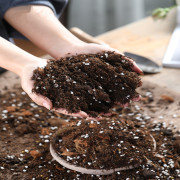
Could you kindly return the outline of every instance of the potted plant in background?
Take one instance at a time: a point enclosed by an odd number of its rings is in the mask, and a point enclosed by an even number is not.
[[[158,8],[154,10],[152,14],[153,18],[158,19],[164,19],[168,14],[171,10],[179,5],[180,5],[180,0],[176,0],[176,5],[171,6],[166,8]]]

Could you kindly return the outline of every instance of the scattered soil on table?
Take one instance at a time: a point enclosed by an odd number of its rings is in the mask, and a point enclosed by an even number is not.
[[[1,101],[0,102],[0,179],[5,180],[57,180],[62,179],[66,180],[73,179],[80,180],[84,179],[89,180],[103,180],[101,179],[112,180],[116,179],[123,180],[133,180],[142,179],[146,180],[151,179],[174,179],[176,180],[180,178],[180,132],[176,130],[176,126],[172,124],[167,126],[165,122],[154,122],[154,120],[158,120],[158,117],[148,116],[152,112],[159,111],[176,102],[176,98],[173,102],[162,101],[162,97],[154,95],[152,86],[148,88],[141,88],[140,94],[142,95],[143,99],[141,102],[137,102],[129,107],[123,109],[119,107],[113,108],[113,112],[111,116],[106,118],[98,124],[97,122],[91,123],[91,121],[84,124],[84,119],[67,116],[46,110],[45,108],[39,107],[33,103],[27,95],[20,89],[15,89],[0,96]],[[112,127],[118,127],[121,123],[123,128],[127,126],[127,131],[130,135],[130,131],[137,133],[138,128],[143,133],[150,132],[156,140],[157,146],[155,153],[152,153],[152,146],[149,151],[149,154],[145,154],[146,157],[140,166],[131,170],[116,172],[110,175],[105,176],[81,174],[81,173],[70,170],[62,166],[52,159],[49,150],[50,139],[57,130],[62,127],[79,125],[79,127],[88,126],[92,128],[96,125],[99,130],[101,126],[105,129],[109,130],[109,135],[116,133],[117,129],[103,126],[109,122]],[[110,143],[109,138],[114,139],[115,147],[112,153],[116,153],[118,145],[116,143],[115,137],[104,137],[106,144]],[[177,104],[177,112],[175,121],[178,121],[180,117],[178,113],[178,101]],[[99,136],[99,142],[103,142],[103,134],[99,133],[99,135],[102,135],[102,140]],[[128,146],[132,149],[140,148],[135,144],[135,148]],[[121,145],[122,148],[127,142],[124,141]],[[165,117],[166,111],[161,114]],[[86,138],[82,139],[88,141],[89,137]],[[140,134],[135,134],[138,136],[141,138]],[[143,148],[147,151],[147,146]],[[157,103],[161,100],[161,104]],[[83,146],[79,145],[79,149]],[[122,160],[120,156],[118,160]],[[131,153],[133,157],[133,151]],[[106,164],[102,165],[106,167]]]
[[[113,169],[117,168],[134,166],[140,165],[142,161],[148,158],[153,156],[154,143],[149,131],[144,128],[139,128],[135,121],[134,123],[132,117],[128,119],[121,118],[112,120],[94,121],[78,121],[76,125],[71,124],[59,129],[55,134],[52,139],[52,146],[58,155],[66,161],[71,164],[89,169]]]
[[[125,56],[120,55],[113,52],[104,52],[106,53],[99,54],[79,55],[60,59],[56,61],[52,60],[49,60],[47,65],[43,69],[39,68],[34,71],[32,78],[34,81],[34,85],[33,92],[44,95],[49,98],[52,102],[54,108],[65,108],[70,113],[76,113],[81,110],[93,117],[97,117],[99,113],[106,113],[118,102],[124,104],[130,102],[130,100],[138,97],[138,93],[134,90],[141,85],[141,81],[137,73],[132,70],[133,63],[128,60]]]

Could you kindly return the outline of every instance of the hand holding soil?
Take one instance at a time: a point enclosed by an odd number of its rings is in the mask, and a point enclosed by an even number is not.
[[[128,58],[120,54],[115,53],[110,51],[108,52],[92,54],[82,54],[75,56],[66,57],[59,60],[49,60],[45,68],[37,68],[34,72],[32,78],[34,81],[34,87],[32,91],[37,94],[39,94],[49,98],[53,105],[53,109],[64,114],[69,114],[86,118],[89,117],[97,118],[101,113],[105,114],[108,113],[111,108],[118,103],[123,105],[128,103],[133,99],[137,100],[139,96],[135,90],[135,89],[141,85],[141,81],[137,73],[133,70],[135,66],[133,64]]]
[[[22,72],[20,76],[21,78],[21,84],[23,89],[35,103],[46,108],[50,110],[52,108],[52,104],[50,100],[46,97],[38,94],[32,93],[32,89],[34,85],[34,83],[31,79],[33,72],[36,68],[42,68],[46,66],[47,64],[47,60],[43,59],[38,60],[40,61],[35,61],[32,63],[28,64],[24,67]]]
[[[139,97],[135,91],[136,88],[142,84],[136,72],[140,73],[141,72],[133,62],[121,54],[113,53],[109,51],[97,54],[97,52],[101,52],[104,50],[112,50],[112,49],[101,45],[81,43],[76,44],[75,49],[71,47],[69,52],[69,57],[65,57],[58,60],[52,60],[48,61],[44,59],[36,57],[20,49],[1,38],[0,41],[2,45],[1,48],[0,66],[17,74],[21,77],[22,88],[24,89],[34,102],[49,109],[53,108],[59,112],[65,114],[69,114],[86,118],[90,116],[92,117],[96,117],[101,113],[108,113],[109,109],[113,107],[117,103],[126,104],[132,99],[136,99]],[[76,52],[79,53],[83,52],[87,54],[72,56]],[[32,72],[37,69],[36,75]],[[4,59],[6,59],[6,63],[4,63]],[[31,80],[35,80],[35,83]]]
[[[29,96],[34,102],[40,106],[43,106],[49,110],[53,108],[52,102],[46,97],[42,95],[38,94],[32,92],[32,90],[34,86],[34,82],[31,78],[33,74],[33,71],[38,68],[40,70],[46,66],[47,64],[47,60],[43,59],[38,60],[40,61],[36,61],[33,63],[26,65],[23,70],[21,76],[21,84],[23,89]],[[58,112],[64,114],[68,114],[66,110],[64,109],[58,109]],[[70,114],[73,116],[78,116],[83,117],[84,113],[78,112],[80,113],[74,114]]]
[[[36,102],[38,105],[43,106],[50,110],[52,108],[60,113],[79,117],[88,118],[91,116],[95,116],[94,117],[98,116],[98,113],[108,113],[109,108],[113,106],[114,105],[110,105],[110,107],[106,107],[106,109],[100,108],[102,109],[94,114],[94,112],[90,112],[91,114],[92,115],[88,114],[87,109],[88,109],[87,105],[83,105],[81,106],[86,106],[86,110],[82,109],[84,108],[79,107],[79,111],[75,110],[71,107],[67,107],[70,105],[63,106],[61,103],[61,106],[53,105],[54,99],[52,99],[54,91],[55,90],[51,90],[49,93],[41,94],[40,90],[41,91],[46,91],[46,90],[45,82],[50,80],[50,74],[57,73],[54,71],[59,71],[59,72],[56,77],[52,75],[51,77],[55,78],[59,78],[58,76],[66,75],[61,73],[65,70],[62,69],[58,70],[57,68],[53,70],[54,72],[44,75],[47,76],[46,78],[42,77],[34,76],[34,79],[38,79],[39,86],[33,89],[35,83],[31,80],[32,74],[32,72],[36,69],[43,73],[43,69],[47,64],[47,60],[42,59],[25,67],[23,71],[22,80],[22,86],[23,88],[34,102]],[[80,45],[76,47],[76,51],[71,50],[71,54],[75,54],[75,52],[79,53],[84,52],[88,54],[89,54],[89,52],[97,53],[99,50],[112,49],[101,45],[92,44],[88,44],[84,43],[84,46]],[[51,88],[57,90],[62,101],[66,101],[67,98],[72,96],[72,94],[68,94],[64,95],[64,93],[60,92],[59,87],[61,90],[61,85],[60,87],[58,83],[55,83],[56,79],[52,79],[49,81],[51,81],[47,88]],[[98,80],[92,81],[91,79],[91,84],[88,88],[90,88],[92,92],[93,90],[92,86],[95,86],[94,91],[97,87],[97,81],[95,85],[94,83]],[[139,73],[141,72],[135,64],[130,63],[131,68]],[[79,94],[76,98],[80,100],[79,101],[75,103],[79,103],[83,104],[83,101],[87,101],[87,99],[85,98],[80,99],[81,94]],[[126,62],[132,62],[132,60],[130,60],[126,57],[123,56]],[[123,105],[129,101],[122,102],[120,101],[121,106],[122,105]],[[136,96],[133,100],[138,100],[140,96]],[[66,88],[65,86],[71,86],[68,82],[63,88],[67,89]],[[64,57],[65,61],[69,61],[70,57],[69,58],[65,58]],[[121,56],[119,52],[117,50],[116,53],[118,52],[117,56]],[[102,57],[107,58],[105,57],[109,55],[107,53]],[[106,67],[108,63],[104,63],[103,66]],[[97,63],[95,59],[93,60],[92,58],[90,59],[96,63]],[[78,72],[78,76],[81,78],[80,76],[81,72]],[[67,64],[67,66],[71,66],[71,62],[70,64]],[[106,94],[103,98],[107,98]],[[100,80],[105,81],[105,78]],[[90,69],[91,68],[91,64],[89,64]],[[74,80],[73,84],[77,84],[75,82]],[[56,94],[57,99],[58,98],[58,94]],[[74,72],[76,75],[77,76],[77,72]],[[80,55],[78,58],[82,58]],[[85,63],[86,67],[88,63]],[[94,106],[93,102],[91,106]],[[97,104],[96,106],[93,108],[97,108]],[[114,82],[116,85],[117,87],[117,83]],[[98,92],[101,91],[99,88]],[[99,104],[101,106],[102,106],[100,102]],[[119,103],[119,101],[117,102],[114,103]],[[88,78],[88,74],[86,78]],[[38,92],[36,93],[32,93],[34,92]],[[95,110],[93,109],[93,111],[97,111]],[[68,88],[66,91],[69,90]],[[66,79],[63,80],[66,81]],[[70,87],[73,88],[75,87]],[[102,96],[101,99],[102,101]],[[73,104],[73,99],[72,102]]]

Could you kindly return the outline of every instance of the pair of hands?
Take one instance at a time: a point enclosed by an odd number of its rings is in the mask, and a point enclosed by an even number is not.
[[[35,103],[46,108],[50,110],[55,110],[53,107],[52,103],[48,98],[38,94],[32,93],[33,84],[34,84],[33,80],[31,80],[31,78],[33,74],[34,69],[35,69],[38,67],[42,67],[46,66],[48,60],[39,58],[38,60],[30,63],[25,66],[22,72],[21,77],[21,81],[22,87],[24,90]],[[100,53],[106,51],[114,51],[119,54],[121,54],[120,52],[112,48],[103,45],[93,44],[82,43],[81,44],[75,45],[69,48],[68,51],[69,52],[63,52],[61,56],[61,57],[65,57],[68,53],[68,56],[80,54],[91,54]],[[68,113],[66,109],[56,109],[57,112],[67,115],[70,115],[78,117],[86,118],[90,118],[85,112],[81,111],[77,113],[73,113],[73,114]],[[140,73],[142,72],[138,67],[135,62],[133,62],[134,66],[133,65],[133,70],[138,73]],[[140,100],[136,98],[134,101]],[[129,59],[127,60],[131,61],[133,60]]]
[[[93,54],[100,53],[106,51],[114,51],[119,54],[120,52],[104,45],[90,44],[85,43],[80,40],[68,31],[59,21],[55,16],[51,8],[44,6],[30,5],[28,6],[19,6],[11,8],[5,13],[4,17],[7,22],[30,40],[36,45],[52,56],[55,59],[59,59],[62,57],[70,56],[80,54]],[[36,57],[25,52],[3,41],[5,45],[0,45],[0,65],[5,68],[16,73],[21,77],[22,87],[25,91],[35,103],[48,109],[53,109],[52,102],[46,97],[32,93],[33,83],[31,79],[34,69],[45,66],[47,64],[47,60]],[[70,114],[74,116],[79,116],[84,118],[88,118],[88,115],[84,112],[78,112],[80,113]],[[55,111],[65,114],[69,114],[65,109],[59,109]],[[135,63],[133,69],[138,73],[142,73]],[[3,59],[6,59],[6,63],[4,63]]]

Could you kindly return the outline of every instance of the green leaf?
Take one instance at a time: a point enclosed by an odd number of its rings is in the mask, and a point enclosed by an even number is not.
[[[175,6],[177,5],[166,8],[158,8],[153,11],[152,15],[154,19],[164,19],[170,11],[172,9],[175,7],[177,7]]]

